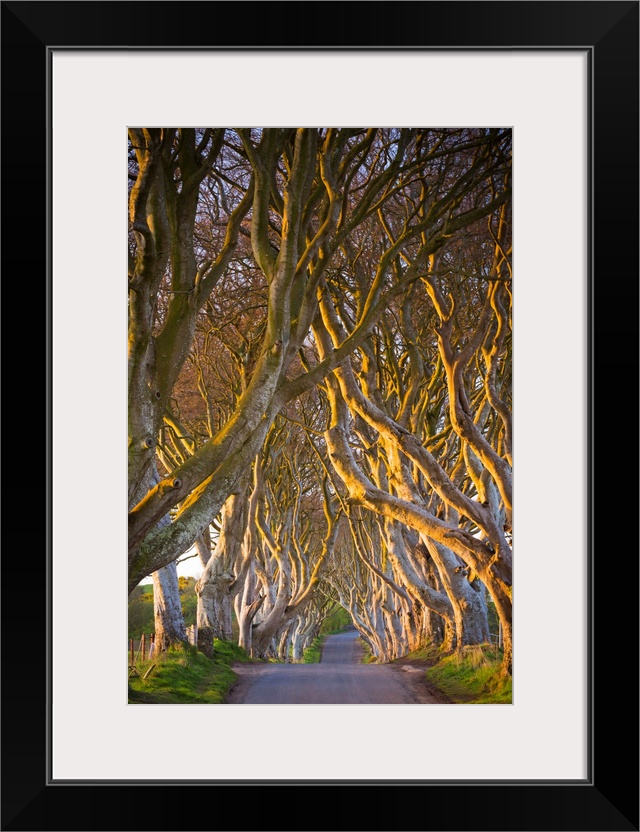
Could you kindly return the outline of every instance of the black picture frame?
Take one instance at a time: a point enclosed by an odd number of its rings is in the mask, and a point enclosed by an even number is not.
[[[410,2],[334,3],[339,26],[332,32],[313,24],[315,6],[330,10],[330,4],[262,2],[2,2],[3,212],[3,263],[9,303],[30,296],[29,327],[46,333],[41,359],[31,371],[29,385],[39,391],[27,411],[34,413],[39,477],[51,483],[50,227],[49,204],[50,58],[53,49],[181,48],[412,49],[584,49],[589,53],[591,90],[590,183],[591,261],[590,265],[589,462],[590,721],[588,778],[584,781],[453,781],[429,783],[351,780],[347,781],[276,781],[217,783],[173,781],[54,782],[48,778],[51,641],[44,636],[49,628],[50,487],[36,509],[30,501],[31,524],[28,528],[29,613],[26,618],[16,593],[27,568],[24,559],[4,554],[3,563],[2,819],[2,830],[163,830],[167,829],[308,830],[559,830],[638,830],[637,537],[634,508],[610,501],[637,431],[636,408],[624,409],[637,392],[627,364],[636,353],[628,342],[637,333],[638,255],[638,2]],[[22,390],[24,368],[11,361],[4,378],[12,390]],[[49,519],[35,546],[34,514]],[[243,28],[221,24],[241,10]],[[47,390],[47,452],[41,422]],[[18,275],[30,275],[20,292]],[[612,441],[611,434],[621,429],[625,437]]]

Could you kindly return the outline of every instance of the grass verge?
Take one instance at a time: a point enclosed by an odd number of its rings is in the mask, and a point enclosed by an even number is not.
[[[321,660],[323,643],[324,645],[325,636],[319,636],[314,639],[311,645],[304,650],[302,659],[303,663],[319,663]]]
[[[443,692],[455,703],[480,704],[510,704],[512,700],[512,678],[501,675],[502,651],[497,651],[489,644],[468,646],[456,653],[443,657],[426,672],[426,680]]]
[[[369,644],[364,638],[360,637],[360,643],[362,650],[361,656],[360,663],[367,664],[373,664],[377,662],[376,658],[373,654],[371,648]]]
[[[182,645],[171,647],[158,661],[150,660],[138,663],[137,668],[140,675],[129,678],[129,703],[158,704],[220,704],[237,679],[236,675],[231,669],[231,663],[251,661],[243,649],[234,644],[215,639],[214,644],[214,660],[209,659],[190,645]],[[152,665],[155,665],[146,679],[142,679]]]

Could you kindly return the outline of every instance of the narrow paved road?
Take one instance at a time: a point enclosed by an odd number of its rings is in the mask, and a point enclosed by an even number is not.
[[[241,679],[228,700],[229,704],[389,704],[436,703],[424,688],[424,692],[416,677],[387,665],[369,665],[361,663],[362,648],[356,631],[346,631],[326,638],[321,662],[317,664],[274,664],[245,666],[239,665],[235,669]]]

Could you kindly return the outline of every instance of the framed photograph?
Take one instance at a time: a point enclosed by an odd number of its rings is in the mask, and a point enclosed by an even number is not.
[[[5,228],[5,280],[28,269],[44,338],[40,399],[47,402],[46,534],[39,543],[32,576],[18,558],[4,556],[3,601],[22,634],[3,628],[3,830],[309,829],[415,830],[638,830],[637,692],[627,681],[637,679],[637,543],[622,538],[630,508],[618,480],[629,439],[629,333],[637,333],[638,125],[638,2],[578,2],[340,3],[2,2]],[[513,702],[503,707],[371,705],[144,706],[128,704],[122,669],[122,636],[126,627],[124,498],[126,406],[124,273],[127,127],[153,127],[415,127],[426,124],[438,128],[506,128],[513,136],[514,364],[514,630]],[[344,796],[355,815],[343,814]]]

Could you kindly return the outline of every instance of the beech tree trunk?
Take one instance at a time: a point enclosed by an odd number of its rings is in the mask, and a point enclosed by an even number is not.
[[[490,642],[487,605],[482,594],[473,588],[466,577],[470,571],[459,563],[452,552],[442,545],[427,539],[423,539],[437,567],[452,605],[455,631],[455,647],[460,648],[467,645],[486,643]]]
[[[172,563],[153,573],[155,639],[156,651],[165,650],[171,645],[188,642],[180,598],[176,563]]]
[[[232,612],[233,596],[231,588],[236,578],[236,564],[241,558],[247,515],[246,488],[239,493],[229,497],[223,506],[221,524],[218,540],[201,577],[196,583],[197,603],[198,648],[207,655],[213,655],[213,638],[228,641],[232,641]]]
[[[187,642],[187,637],[180,597],[176,562],[152,573],[154,606],[155,652],[165,651],[169,646]],[[144,492],[158,482],[159,478],[155,460],[151,460],[141,484],[141,488]],[[165,515],[158,523],[158,528],[164,528],[170,524],[170,515]]]

